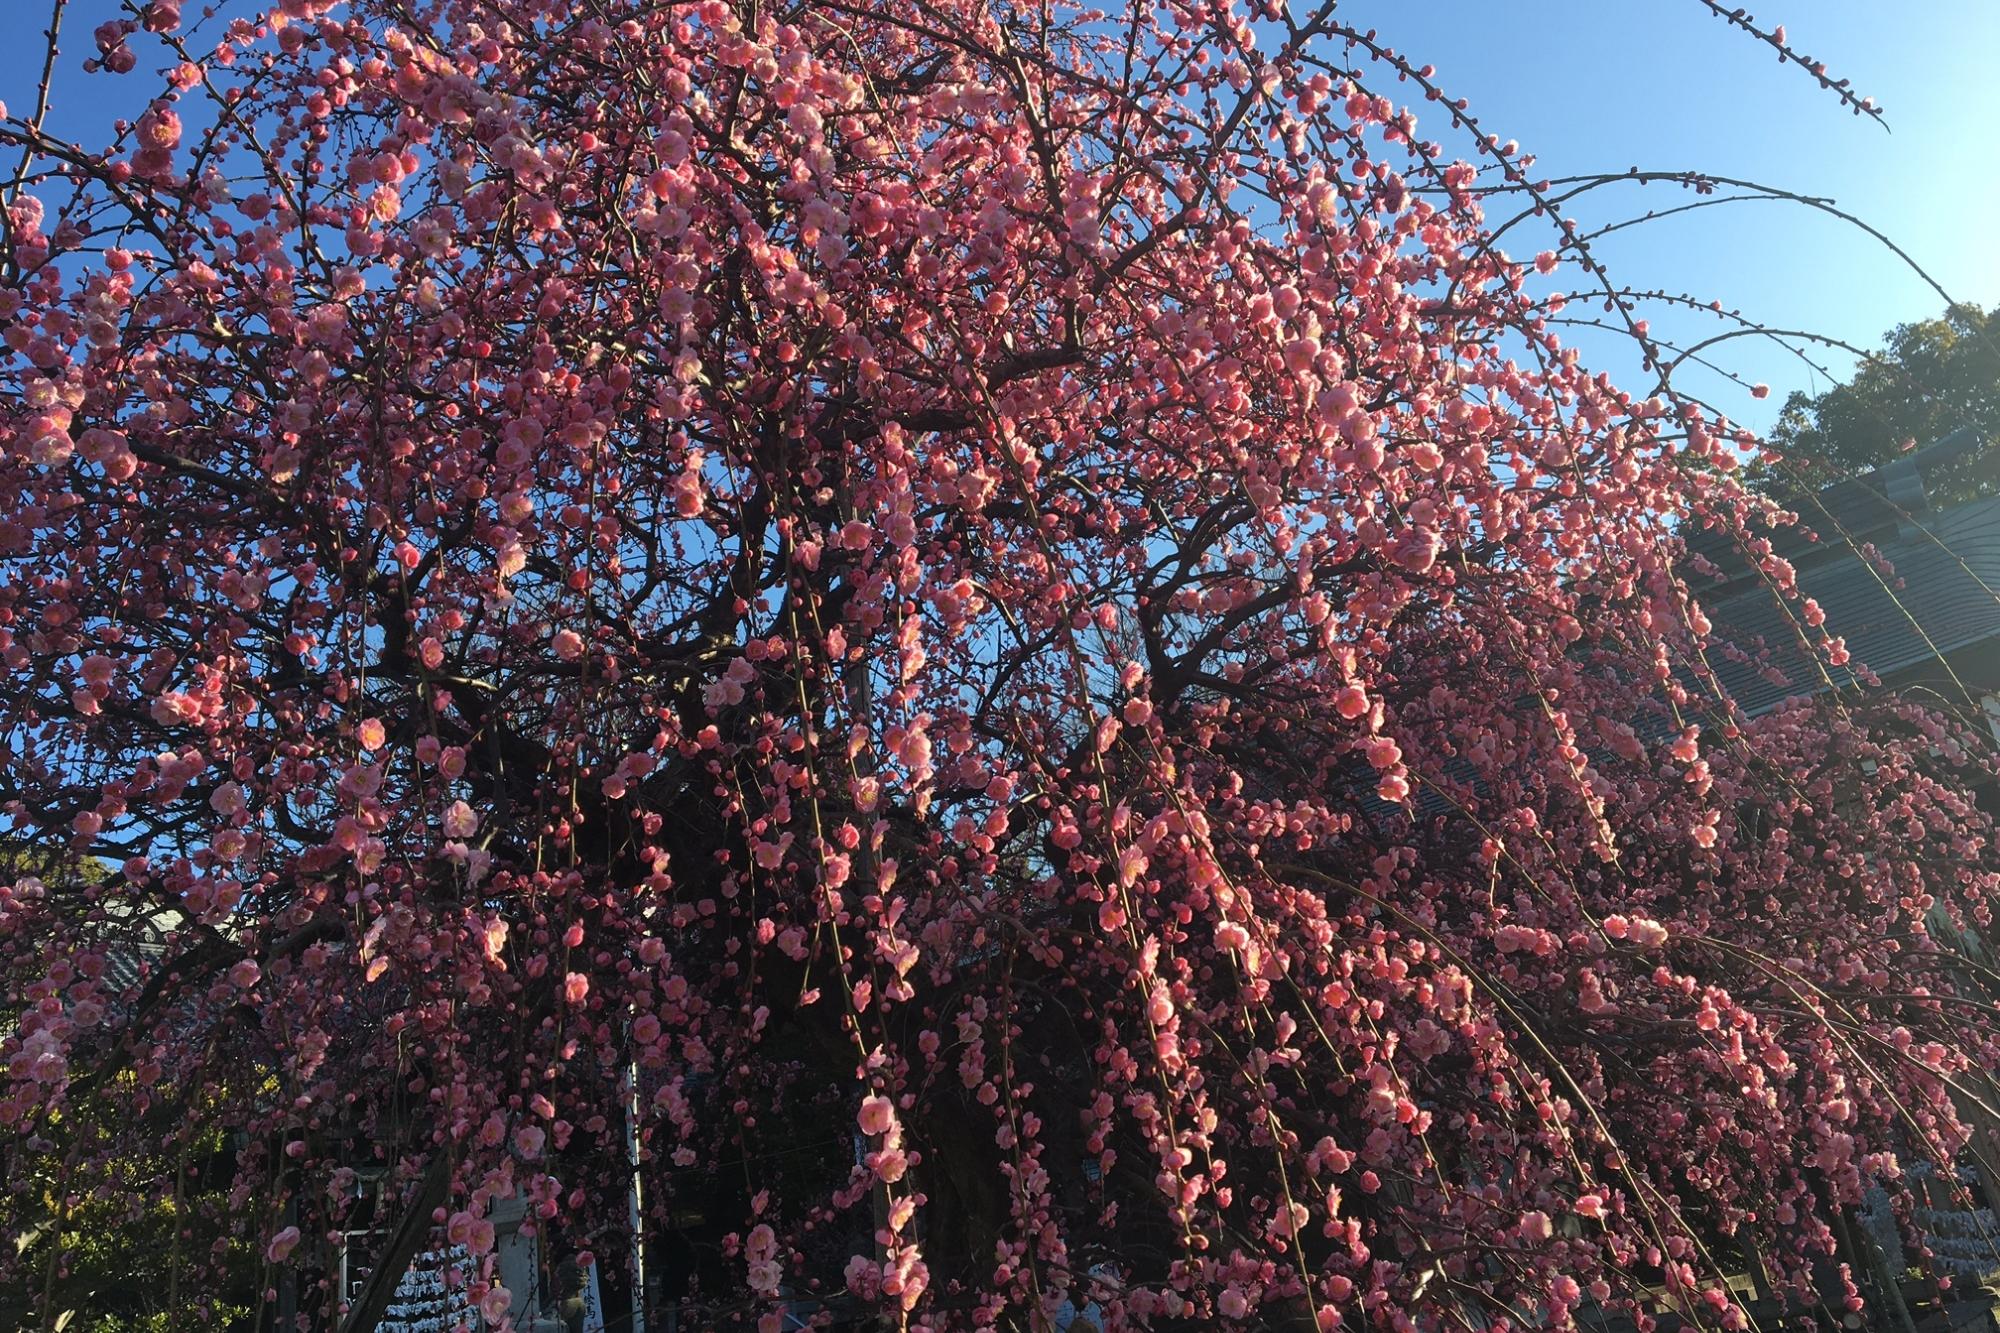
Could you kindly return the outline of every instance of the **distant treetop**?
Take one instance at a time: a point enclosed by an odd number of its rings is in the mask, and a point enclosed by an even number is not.
[[[1797,485],[1811,489],[1867,471],[1962,428],[1970,428],[1989,446],[2000,431],[2000,307],[1984,311],[1974,304],[1958,304],[1933,319],[1899,325],[1886,335],[1881,350],[1863,361],[1850,381],[1813,396],[1797,390],[1788,397],[1769,439],[1781,461],[1759,471],[1765,488],[1779,491]],[[1984,450],[1973,450],[1947,475],[1931,477],[1933,499],[1947,501],[2000,490],[1990,466],[1981,466]]]

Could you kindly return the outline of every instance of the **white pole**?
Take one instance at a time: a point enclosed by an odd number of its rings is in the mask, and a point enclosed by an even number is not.
[[[638,1131],[639,1117],[639,1066],[634,1060],[626,1068],[625,1139],[628,1168],[628,1218],[632,1237],[631,1292],[631,1333],[645,1333],[645,1255],[643,1193]]]

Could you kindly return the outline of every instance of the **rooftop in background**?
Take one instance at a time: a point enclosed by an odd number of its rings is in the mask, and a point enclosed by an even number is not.
[[[1982,476],[1990,483],[2000,481],[2000,450],[1988,450],[1976,432],[1964,427],[1933,443],[1863,474],[1833,482],[1815,491],[1796,490],[1773,497],[1800,517],[1797,524],[1765,531],[1778,555],[1795,562],[1851,552],[1856,544],[1875,540],[1933,510],[1932,481],[1949,473],[1955,481]],[[1750,578],[1753,572],[1737,553],[1734,540],[1723,533],[1704,532],[1691,539],[1689,550],[1723,568],[1732,584]]]
[[[1769,711],[1787,698],[1855,683],[1861,666],[1883,679],[1929,680],[1950,688],[1955,676],[1976,693],[2000,688],[2000,494],[1933,509],[1925,480],[1948,468],[1973,473],[2000,471],[2000,450],[1988,450],[1971,430],[1961,430],[1869,473],[1782,502],[1799,514],[1800,523],[1767,532],[1774,549],[1797,569],[1800,590],[1825,612],[1825,632],[1844,639],[1853,659],[1849,667],[1832,667],[1805,646],[1799,602],[1781,602],[1722,535],[1704,534],[1690,542],[1690,553],[1705,557],[1722,571],[1723,581],[1700,589],[1705,610],[1725,641],[1750,653],[1766,652],[1765,661],[1710,659],[1735,700],[1751,715]]]

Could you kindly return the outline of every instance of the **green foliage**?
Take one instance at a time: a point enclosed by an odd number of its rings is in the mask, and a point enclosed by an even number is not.
[[[86,885],[101,885],[108,881],[114,872],[111,864],[95,858],[78,859],[63,849],[37,846],[14,838],[0,837],[0,876],[11,878],[23,875],[31,875],[47,880],[59,880]]]
[[[1900,325],[1887,334],[1882,349],[1862,363],[1850,381],[1813,397],[1798,391],[1788,397],[1770,439],[1784,459],[1775,469],[1765,469],[1758,480],[1775,491],[1797,485],[1815,487],[1868,471],[1901,455],[1913,440],[1918,447],[1970,426],[1988,444],[2000,437],[2000,306],[1988,311],[1962,303],[1934,319]],[[1933,497],[1956,500],[2000,489],[2000,479],[1977,461],[1930,481]]]
[[[46,1127],[33,1189],[19,1192],[5,1204],[9,1225],[19,1236],[35,1284],[0,1294],[0,1328],[61,1329],[68,1333],[163,1333],[172,1328],[230,1329],[248,1327],[257,1293],[246,1284],[258,1271],[257,1259],[239,1242],[226,1241],[228,1143],[220,1129],[188,1125],[145,1156],[111,1152],[108,1126],[118,1114],[133,1081],[128,1073],[102,1098],[90,1099],[89,1114],[60,1117]],[[235,1281],[215,1282],[215,1274],[231,1275]]]
[[[18,1272],[33,1279],[0,1284],[0,1330],[59,1330],[63,1333],[164,1333],[176,1329],[248,1328],[256,1303],[257,1256],[241,1242],[228,1240],[231,1151],[228,1134],[197,1108],[167,1108],[141,1093],[136,1077],[127,1071],[38,1124],[34,1133],[9,1145],[33,1162],[27,1187],[0,1198],[0,1226],[16,1238]],[[32,875],[65,887],[102,885],[115,873],[111,865],[11,840],[0,841],[0,876]],[[141,1154],[131,1150],[133,1117],[162,1122],[159,1134],[135,1140],[153,1145]],[[0,1032],[13,1020],[11,1012],[0,1011]]]

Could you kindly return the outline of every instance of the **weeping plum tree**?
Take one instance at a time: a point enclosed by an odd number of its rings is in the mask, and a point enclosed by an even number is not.
[[[1744,1322],[1716,1275],[1750,1255],[1796,1300],[1858,1310],[1860,1273],[1839,1224],[1867,1187],[1961,1152],[1996,1054],[1994,1013],[1962,945],[1989,922],[1997,856],[1970,792],[1992,761],[1949,709],[1830,688],[1847,651],[1749,523],[1760,511],[1731,474],[1748,436],[1689,392],[1528,161],[1333,4],[1137,3],[1104,11],[963,1],[300,0],[193,21],[156,0],[95,31],[101,98],[166,63],[102,146],[54,136],[48,82],[0,121],[10,159],[0,291],[0,792],[16,838],[95,873],[17,874],[0,893],[4,1282],[54,1294],[68,1262],[49,1230],[89,1202],[180,1200],[191,1146],[227,1142],[228,1208],[171,1254],[177,1320],[226,1267],[316,1325],[372,1324],[380,1301],[344,1308],[328,1259],[368,1177],[404,1257],[439,1225],[472,1256],[470,1299],[504,1320],[492,1215],[504,1205],[622,1281],[635,1194],[653,1254],[711,1246],[667,1301],[703,1327],[778,1328],[780,1310],[915,1329],[1048,1329],[1066,1301],[1108,1328],[1540,1327],[1658,1299],[1707,1328]],[[1793,704],[1754,719],[1732,702],[1685,533],[1734,533],[1813,664]],[[1632,338],[1646,382],[1619,387],[1558,342],[1566,275]],[[1783,37],[1723,14],[1871,114]]]

